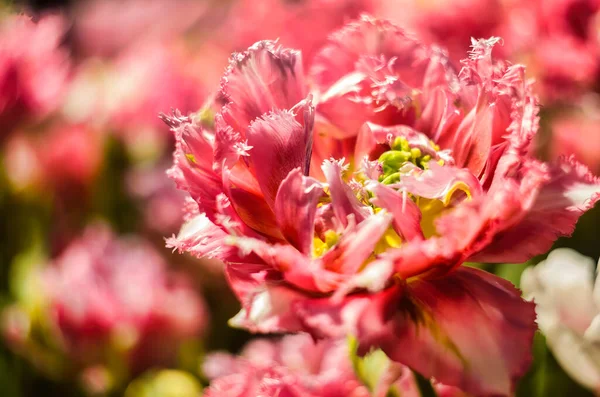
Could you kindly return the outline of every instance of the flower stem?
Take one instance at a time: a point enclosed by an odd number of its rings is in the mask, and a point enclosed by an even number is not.
[[[414,370],[413,372],[418,390],[421,397],[438,397],[430,381]]]

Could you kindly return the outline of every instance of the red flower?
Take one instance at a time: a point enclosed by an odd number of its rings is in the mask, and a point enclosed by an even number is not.
[[[441,50],[424,45],[391,23],[364,17],[333,34],[314,60],[306,79],[300,53],[269,42],[259,42],[242,54],[235,54],[222,81],[222,105],[211,128],[177,115],[166,119],[176,133],[178,145],[171,174],[199,205],[192,213],[199,213],[170,244],[199,255],[214,255],[226,261],[229,281],[244,307],[231,323],[258,332],[307,331],[318,337],[339,337],[349,333],[357,336],[361,354],[380,346],[391,358],[441,382],[477,395],[508,394],[531,360],[529,352],[535,327],[533,305],[523,301],[514,286],[490,274],[460,265],[466,261],[519,262],[546,251],[558,236],[570,234],[579,216],[597,201],[600,184],[583,166],[569,159],[550,166],[532,157],[531,142],[538,129],[537,105],[521,66],[492,61],[491,50],[497,39],[474,41],[472,52],[458,75]]]

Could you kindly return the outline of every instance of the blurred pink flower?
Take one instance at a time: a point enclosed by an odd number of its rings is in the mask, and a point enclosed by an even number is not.
[[[258,2],[250,0],[238,0],[233,2],[230,12],[222,27],[220,33],[222,44],[228,44],[232,51],[244,50],[256,41],[267,39],[272,40],[278,40],[283,46],[301,49],[306,61],[309,61],[331,32],[349,21],[358,17],[361,13],[374,11],[375,0],[302,0],[298,1],[276,0],[269,0]]]
[[[90,185],[100,168],[103,152],[102,138],[97,132],[85,125],[78,125],[58,124],[45,131],[37,140],[38,151],[41,164],[45,174],[45,180],[57,188],[74,183],[81,185]]]
[[[353,367],[352,358],[347,340],[324,340],[315,342],[308,334],[297,334],[275,339],[255,339],[247,344],[239,356],[219,352],[208,354],[203,365],[203,373],[212,381],[206,392],[208,396],[248,397],[260,395],[269,396],[278,396],[285,391],[293,396],[338,397],[382,397],[390,395],[400,395],[404,397],[419,397],[420,392],[411,371],[407,368],[392,362],[380,355]],[[435,383],[436,392],[443,397],[454,397],[463,396],[459,390]]]
[[[213,0],[180,0],[175,7],[169,0],[93,0],[78,3],[73,7],[74,23],[73,35],[74,43],[78,51],[87,56],[99,56],[104,57],[117,56],[128,48],[138,46],[140,42],[177,40],[188,30],[195,27],[205,29],[216,24],[225,16],[226,6],[223,1]]]
[[[55,15],[50,15],[42,18],[37,22],[32,21],[29,17],[22,15],[13,15],[0,20],[0,115],[1,135],[7,135],[19,122],[32,122],[46,115],[59,107],[64,93],[69,73],[69,62],[67,52],[60,47],[61,41],[66,28],[62,17]]]
[[[598,27],[600,4],[597,0],[534,0],[530,1],[510,0],[506,1],[488,0],[462,0],[453,2],[450,8],[446,2],[437,0],[411,1],[404,7],[398,7],[395,0],[382,0],[376,13],[392,20],[407,24],[428,41],[445,47],[449,52],[450,58],[456,62],[461,59],[469,44],[470,37],[478,38],[496,36],[503,37],[503,45],[499,50],[503,57],[526,64],[530,74],[538,80],[538,90],[545,101],[561,101],[580,94],[595,85],[599,78],[600,54]]]
[[[168,146],[171,134],[158,117],[159,112],[167,111],[174,106],[186,112],[191,112],[199,109],[205,99],[206,94],[199,78],[195,76],[189,53],[185,48],[177,43],[155,42],[146,42],[131,47],[120,53],[115,59],[103,61],[91,59],[79,65],[63,111],[70,120],[98,125],[110,130],[126,143],[131,151],[143,158],[162,153]]]
[[[208,356],[203,366],[203,372],[212,381],[210,386],[205,392],[205,396],[238,397],[291,395],[289,396],[366,397],[371,395],[357,378],[352,367],[347,342],[343,340],[314,342],[312,338],[304,333],[298,335],[286,336],[278,340],[261,339],[252,341],[245,347],[239,358],[226,353],[213,353]]]
[[[580,161],[585,164],[596,173],[600,173],[600,158],[597,153],[600,153],[600,98],[587,96],[582,99],[580,108],[575,110],[571,109],[567,111],[550,118],[551,138],[549,142],[550,146],[550,156],[553,158],[566,155],[573,155]]]
[[[445,0],[405,0],[402,7],[398,7],[398,2],[394,0],[383,0],[378,2],[377,14],[409,28],[419,33],[419,37],[429,43],[440,45],[447,49],[452,60],[457,63],[461,60],[469,49],[471,38],[484,38],[498,34],[497,29],[504,21],[507,16],[507,11],[502,0],[459,0],[453,1],[451,7]]]
[[[6,142],[4,162],[8,178],[17,190],[32,188],[40,191],[48,189],[54,192],[65,193],[91,185],[100,168],[103,150],[102,137],[89,126],[81,124],[75,125],[62,122],[57,122],[45,126],[43,130],[25,131],[19,130]]]
[[[598,20],[600,9],[600,3],[596,0],[559,0],[543,1],[538,0],[526,2],[519,1],[508,2],[506,19],[498,32],[505,40],[505,50],[508,57],[527,63],[530,72],[539,82],[540,93],[548,101],[566,101],[593,87],[600,76],[600,45],[598,31]]]
[[[331,35],[323,49],[315,56],[306,79],[300,53],[269,42],[258,42],[243,54],[234,54],[223,80],[220,96],[223,106],[215,118],[214,130],[178,113],[165,119],[176,133],[177,145],[171,176],[197,202],[197,208],[190,207],[190,220],[170,245],[200,256],[215,256],[227,262],[227,277],[244,308],[230,323],[256,332],[307,331],[316,337],[336,338],[351,333],[358,338],[360,355],[378,346],[391,358],[439,381],[477,395],[509,395],[517,379],[526,371],[531,359],[529,352],[535,328],[533,308],[510,283],[480,270],[459,266],[464,262],[522,262],[549,249],[556,237],[571,234],[578,217],[599,199],[600,183],[585,167],[571,159],[544,165],[532,156],[532,141],[538,129],[538,106],[522,66],[492,61],[491,52],[498,39],[473,41],[473,48],[459,75],[441,50],[423,44],[390,23],[365,16]]]
[[[71,243],[60,256],[56,258],[44,272],[43,277],[46,290],[51,321],[56,328],[69,355],[78,363],[85,366],[103,364],[109,367],[116,363],[104,362],[109,352],[123,358],[128,369],[138,372],[156,365],[170,365],[176,360],[178,347],[187,339],[198,337],[207,326],[207,314],[203,301],[184,276],[170,272],[160,255],[147,243],[132,237],[118,238],[104,227],[97,225],[86,230],[81,238]]]
[[[143,213],[143,217],[146,227],[163,235],[172,234],[181,224],[184,218],[182,209],[184,205],[186,195],[181,191],[177,189],[173,181],[165,176],[165,171],[167,167],[163,164],[150,167],[140,167],[131,169],[126,177],[127,188],[130,194],[139,201]]]

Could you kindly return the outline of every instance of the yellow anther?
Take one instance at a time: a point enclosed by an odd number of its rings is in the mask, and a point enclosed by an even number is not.
[[[329,230],[325,232],[325,244],[326,244],[328,248],[330,248],[338,242],[339,237],[337,233],[332,230]]]
[[[313,257],[317,258],[322,256],[324,254],[338,242],[339,236],[334,230],[329,230],[324,233],[325,241],[321,240],[318,236],[313,238]]]
[[[410,151],[412,159],[415,160],[421,157],[422,154],[420,149],[418,148],[412,148]]]

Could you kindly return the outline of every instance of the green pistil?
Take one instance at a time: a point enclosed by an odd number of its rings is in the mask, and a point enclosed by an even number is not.
[[[418,148],[411,148],[405,137],[396,137],[391,147],[391,150],[385,152],[379,157],[379,161],[382,165],[383,173],[380,177],[380,181],[384,184],[392,184],[398,182],[400,179],[401,175],[399,171],[402,166],[408,162],[410,162],[422,169],[428,169],[428,163],[431,159],[431,155],[427,154],[423,155],[422,151]]]
[[[408,151],[403,151],[391,150],[383,153],[379,158],[379,162],[382,164],[383,168],[384,175],[387,176],[398,171],[403,164],[412,159],[411,153]]]
[[[381,182],[382,183],[387,185],[396,183],[400,181],[400,172],[395,172],[385,177]]]

